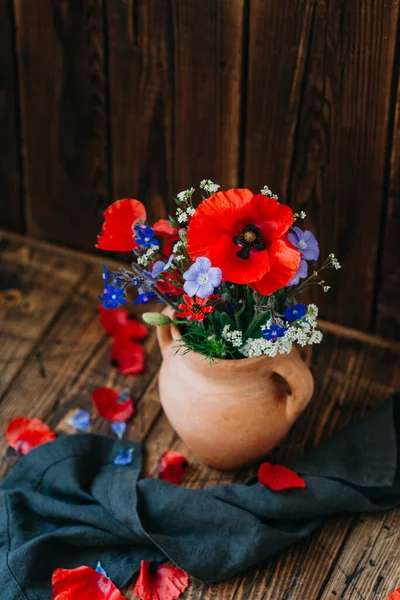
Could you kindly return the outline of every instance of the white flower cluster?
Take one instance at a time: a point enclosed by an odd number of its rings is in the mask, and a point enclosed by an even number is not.
[[[210,194],[213,194],[217,192],[220,187],[219,185],[214,183],[210,180],[202,180],[200,183],[200,188],[203,189]]]
[[[230,325],[225,325],[222,331],[222,338],[229,342],[235,347],[239,348],[241,347],[243,343],[242,336],[242,332],[238,330],[235,330],[231,331],[230,329]]]
[[[278,196],[275,194],[273,194],[269,187],[266,184],[260,191],[262,194],[273,199],[278,200]]]
[[[195,190],[194,188],[190,188],[185,190],[184,190],[177,194],[177,198],[181,203],[188,202],[189,202]]]
[[[317,328],[318,307],[314,304],[310,304],[304,317],[298,321],[287,325],[287,330],[284,336],[276,339],[275,341],[270,341],[263,338],[250,338],[239,351],[246,357],[260,356],[264,354],[273,357],[279,354],[290,354],[294,342],[302,346],[317,344],[321,342],[323,335]],[[273,321],[269,321],[264,327],[270,327]],[[279,322],[278,326],[284,325]]]
[[[181,240],[180,240],[176,242],[173,247],[173,254],[176,254],[180,249],[184,247],[184,242]]]
[[[294,213],[294,218],[295,220],[299,218],[303,220],[306,218],[306,214],[305,211],[300,211],[300,213]]]
[[[138,257],[137,262],[139,265],[146,266],[151,262],[152,257],[155,252],[158,251],[159,247],[154,245],[149,248],[142,256]]]
[[[177,217],[177,221],[180,223],[186,223],[188,220],[189,216],[193,216],[195,213],[195,208],[193,207],[189,207],[185,210],[180,209],[182,208],[178,208],[176,212]]]
[[[185,260],[185,256],[183,255],[177,255],[174,257],[174,261],[177,263],[183,262]]]
[[[330,264],[333,268],[337,270],[341,268],[341,266],[339,262],[333,253],[331,253],[328,258],[330,259]]]

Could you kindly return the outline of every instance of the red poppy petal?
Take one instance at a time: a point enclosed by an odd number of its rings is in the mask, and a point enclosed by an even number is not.
[[[178,228],[173,227],[166,219],[161,219],[155,223],[154,224],[152,228],[156,235],[163,237],[167,237],[176,236],[178,233]]]
[[[298,475],[287,467],[279,465],[273,465],[265,461],[259,468],[258,473],[258,481],[273,491],[280,491],[297,488],[305,488],[307,483]]]
[[[125,422],[131,418],[135,410],[133,402],[131,397],[125,398],[123,395],[123,401],[121,401],[121,396],[119,392],[107,387],[99,387],[92,392],[92,399],[98,413],[104,418],[110,421]]]
[[[400,600],[400,588],[398,588],[389,595],[386,600]]]
[[[56,438],[56,434],[42,421],[36,418],[16,417],[8,424],[6,431],[6,438],[9,446],[24,456],[34,448],[42,444],[52,441]]]
[[[52,589],[53,593],[52,600],[81,600],[85,598],[92,600],[124,600],[123,596],[110,579],[93,569],[87,566],[82,566],[75,569],[58,569],[54,571],[52,579]]]
[[[221,268],[223,280],[241,284],[247,283],[261,279],[269,269],[269,255],[267,249],[260,252],[251,252],[250,258],[246,260],[242,259],[237,256],[237,252],[240,248],[233,241],[230,235],[223,235],[218,242],[209,251],[208,256],[213,266]]]
[[[118,333],[117,334],[111,349],[110,358],[112,365],[116,367],[118,371],[124,374],[138,374],[144,371],[145,355],[143,347],[136,342]]]
[[[202,201],[189,223],[187,235],[187,245],[189,254],[194,261],[197,257],[206,256],[210,258],[209,254],[214,245],[218,244],[219,240],[223,235],[228,234],[230,238],[237,233],[237,228],[233,225],[236,212],[248,204],[253,196],[253,193],[247,189],[230,189],[232,190],[218,192],[209,198]],[[213,267],[219,265],[213,263]]]
[[[148,328],[125,309],[113,309],[115,310],[106,309],[101,306],[99,307],[100,315],[100,321],[103,326],[110,334],[114,336],[118,334],[128,338],[137,339],[143,339],[147,337],[148,333]]]
[[[131,250],[137,245],[134,239],[133,225],[139,220],[146,220],[146,210],[142,203],[137,200],[126,198],[115,202],[104,212],[105,222],[103,225],[101,234],[98,238],[98,243],[96,247],[104,250],[125,251]]]
[[[160,479],[179,485],[188,467],[188,463],[186,457],[175,451],[170,450],[163,454],[159,460],[158,469],[158,475]]]
[[[156,286],[162,293],[167,294],[174,296],[180,296],[182,293],[183,281],[179,271],[175,270],[163,273],[163,279],[157,282]],[[179,287],[171,282],[180,282],[182,287]]]
[[[280,238],[269,245],[268,250],[270,261],[270,270],[259,280],[249,284],[252,288],[264,295],[269,295],[288,284],[294,276],[300,264],[301,254],[286,238]]]
[[[286,233],[293,223],[294,219],[293,211],[289,206],[281,204],[275,199],[267,197],[262,194],[256,194],[252,199],[246,209],[246,217],[243,223],[243,227],[250,222],[256,224],[261,230],[265,240],[272,241],[277,239]]]
[[[188,586],[189,582],[187,573],[178,567],[163,565],[157,565],[148,561],[141,561],[141,567],[140,574],[134,589],[134,593],[142,600],[176,600]]]

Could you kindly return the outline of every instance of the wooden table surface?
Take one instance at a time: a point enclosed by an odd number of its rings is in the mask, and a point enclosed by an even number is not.
[[[109,423],[98,417],[92,407],[91,393],[97,386],[129,387],[137,405],[136,414],[128,425],[126,437],[143,443],[145,447],[145,476],[156,476],[158,457],[168,449],[180,450],[188,457],[191,466],[183,482],[184,486],[199,488],[219,482],[245,481],[254,471],[246,470],[230,474],[219,472],[203,465],[188,451],[167,422],[159,403],[157,387],[157,374],[161,359],[153,329],[145,343],[147,357],[145,373],[135,376],[119,375],[109,362],[110,338],[99,323],[97,297],[101,290],[101,257],[95,257],[32,241],[3,232],[0,236],[0,456],[6,451],[5,428],[9,420],[20,415],[41,418],[58,431],[63,428],[66,413],[77,408],[88,409],[92,416],[92,431],[111,435]],[[325,600],[329,598],[383,599],[400,584],[400,509],[387,513],[358,517],[344,515],[331,518],[313,535],[269,560],[260,568],[222,583],[205,585],[192,581],[183,599],[252,600]],[[325,335],[322,345],[308,350],[306,357],[316,381],[314,398],[285,441],[272,455],[272,460],[283,462],[308,450],[337,429],[358,418],[400,386],[400,344],[327,323],[322,323]],[[127,598],[134,598],[131,585],[125,592]],[[7,468],[3,463],[3,476]]]

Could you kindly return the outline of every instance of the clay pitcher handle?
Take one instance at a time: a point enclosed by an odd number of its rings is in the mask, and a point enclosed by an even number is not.
[[[173,339],[171,331],[171,325],[166,325],[164,326],[156,326],[156,332],[158,341],[163,358],[164,358],[168,349],[171,345]]]
[[[297,419],[309,402],[313,393],[314,387],[314,382],[313,377],[310,371],[295,349],[283,360],[279,360],[274,367],[274,371],[287,382],[291,390],[291,394],[287,397],[286,404],[286,411],[288,419],[293,421]]]

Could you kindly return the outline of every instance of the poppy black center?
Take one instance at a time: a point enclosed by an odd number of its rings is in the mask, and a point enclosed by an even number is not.
[[[191,308],[192,313],[194,314],[198,314],[202,312],[202,308],[200,304],[194,303]]]
[[[242,247],[236,253],[239,258],[244,259],[249,259],[251,250],[259,252],[265,250],[266,244],[261,231],[256,225],[248,224],[235,236],[232,239],[235,244]]]

